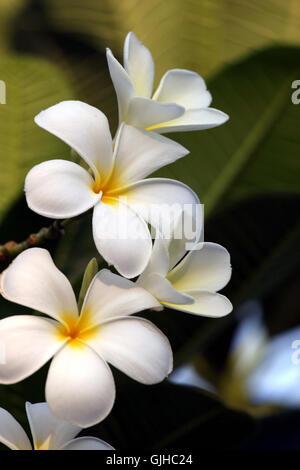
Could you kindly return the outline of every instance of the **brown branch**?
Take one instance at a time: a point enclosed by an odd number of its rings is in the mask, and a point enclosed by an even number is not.
[[[66,219],[64,220],[56,220],[48,227],[42,228],[36,233],[31,234],[27,239],[19,243],[12,241],[7,242],[3,245],[0,245],[0,262],[7,262],[14,258],[19,254],[25,250],[31,247],[35,247],[43,245],[46,241],[58,239],[64,232],[64,228],[75,219]]]

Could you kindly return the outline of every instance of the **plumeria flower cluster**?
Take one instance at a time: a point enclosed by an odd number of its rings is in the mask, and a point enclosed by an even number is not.
[[[214,243],[199,242],[203,227],[200,201],[192,189],[179,181],[163,178],[147,178],[150,174],[190,153],[182,146],[160,134],[166,132],[208,129],[224,123],[229,118],[225,113],[209,107],[212,99],[203,79],[194,72],[178,69],[167,71],[153,95],[154,66],[151,52],[130,32],[124,44],[124,67],[107,51],[108,66],[117,95],[119,111],[119,124],[115,138],[111,135],[107,118],[100,110],[80,101],[64,101],[40,113],[34,120],[39,126],[64,141],[79,158],[77,163],[67,160],[56,159],[44,162],[31,169],[25,180],[25,192],[28,206],[38,214],[55,219],[68,219],[93,210],[92,230],[96,248],[107,263],[114,266],[119,274],[103,269],[95,273],[86,291],[83,302],[78,304],[70,282],[55,265],[48,251],[42,248],[31,248],[21,253],[1,275],[1,294],[10,301],[38,311],[41,315],[13,315],[0,320],[0,341],[4,346],[5,360],[0,366],[0,384],[14,384],[31,375],[51,360],[45,387],[46,403],[27,404],[26,409],[32,433],[34,449],[112,449],[108,444],[95,438],[87,437],[72,439],[80,430],[100,422],[111,412],[115,398],[115,385],[109,363],[133,379],[144,384],[155,384],[165,379],[172,370],[173,359],[170,343],[161,331],[150,322],[134,314],[150,309],[161,311],[165,306],[186,312],[212,317],[221,317],[231,312],[232,306],[229,300],[218,292],[228,283],[231,275],[230,258],[226,249]],[[0,441],[13,449],[33,449],[30,441],[20,426],[8,412],[0,408]],[[183,215],[196,224],[196,229],[189,237],[183,236],[176,238],[174,228]],[[149,226],[155,231],[156,239],[153,245]],[[193,246],[187,254],[187,241]]]

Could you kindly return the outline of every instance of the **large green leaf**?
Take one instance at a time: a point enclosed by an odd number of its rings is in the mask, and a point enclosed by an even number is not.
[[[79,0],[45,0],[47,14],[52,26],[61,31],[74,33],[91,42],[102,49],[106,46],[112,47],[117,55],[121,56],[124,38],[127,32],[133,30],[153,52],[158,76],[169,68],[179,67],[193,69],[206,76],[215,70],[250,51],[267,46],[275,42],[299,42],[300,7],[296,0],[273,0],[245,2],[244,0],[169,0],[150,0],[146,1],[132,0],[87,0],[83,2]]]
[[[221,127],[204,132],[187,133],[173,136],[191,151],[191,155],[160,171],[160,175],[181,179],[195,190],[204,204],[206,217],[226,204],[260,194],[284,192],[291,193],[299,192],[300,188],[299,181],[300,167],[298,159],[300,142],[299,125],[299,116],[300,108],[291,102],[291,83],[299,74],[300,49],[281,47],[260,52],[226,69],[209,82],[209,87],[213,93],[215,106],[227,112],[231,120]]]
[[[0,159],[1,169],[0,182],[1,186],[0,199],[0,216],[3,216],[7,209],[19,195],[22,190],[26,174],[33,165],[47,159],[65,157],[69,155],[69,149],[61,141],[42,130],[33,122],[34,116],[42,110],[62,100],[72,98],[72,93],[65,80],[55,66],[44,60],[26,56],[9,55],[0,59],[0,76],[6,85],[6,104],[0,105],[0,132],[1,140]]]

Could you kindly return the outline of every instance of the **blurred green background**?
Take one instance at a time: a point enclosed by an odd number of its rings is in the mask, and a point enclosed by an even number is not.
[[[156,84],[168,68],[188,68],[198,72],[206,79],[213,96],[213,106],[230,114],[230,121],[223,126],[213,130],[173,135],[192,152],[189,156],[160,171],[158,175],[179,179],[192,187],[205,205],[205,239],[223,244],[232,253],[233,279],[224,291],[234,304],[234,313],[223,319],[205,319],[175,311],[145,314],[167,334],[173,347],[176,369],[169,382],[153,387],[140,386],[114,370],[118,390],[115,408],[106,420],[88,433],[100,436],[118,449],[136,448],[147,449],[174,447],[194,449],[300,449],[300,366],[293,362],[292,342],[300,339],[300,252],[299,248],[300,168],[300,106],[292,103],[292,82],[300,78],[300,3],[295,0],[84,0],[0,0],[0,79],[6,83],[6,104],[0,104],[0,242],[19,241],[52,222],[34,214],[27,208],[23,194],[24,177],[33,164],[53,158],[70,158],[70,150],[60,141],[36,126],[32,120],[38,112],[62,100],[79,99],[100,108],[109,117],[112,131],[116,129],[117,115],[116,98],[110,80],[105,58],[105,47],[110,47],[121,60],[124,37],[128,31],[134,31],[153,53],[156,67]],[[64,237],[47,245],[59,266],[78,290],[85,266],[95,252],[88,216],[67,228]],[[29,379],[13,386],[0,386],[0,405],[14,414],[26,428],[24,401],[43,401],[46,368]],[[0,299],[0,316],[24,313],[25,309]]]

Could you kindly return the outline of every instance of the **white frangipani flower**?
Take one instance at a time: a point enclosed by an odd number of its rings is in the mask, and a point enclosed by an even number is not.
[[[26,402],[26,412],[30,427],[33,442],[33,446],[24,430],[15,418],[8,412],[4,409],[0,407],[0,442],[7,446],[12,450],[115,450],[109,444],[97,438],[87,436],[75,438],[82,428],[58,419],[50,410],[46,402],[33,404]]]
[[[55,266],[47,250],[39,248],[32,248],[21,253],[1,276],[1,293],[6,299],[44,313],[52,318],[29,315],[11,316],[0,321],[0,340],[4,350],[5,363],[0,365],[0,383],[7,384],[19,382],[35,372],[54,356],[49,369],[46,385],[46,400],[51,410],[58,418],[81,427],[88,427],[102,420],[109,414],[115,400],[115,384],[107,361],[135,380],[145,384],[153,384],[161,381],[172,371],[172,353],[169,342],[160,330],[147,320],[129,315],[150,308],[160,309],[160,304],[152,295],[129,280],[116,275],[105,269],[100,271],[94,278],[89,286],[79,315],[74,293],[68,279]]]
[[[162,304],[174,309],[209,317],[222,317],[232,312],[232,303],[224,296],[217,293],[229,282],[231,275],[230,257],[228,251],[220,245],[214,243],[202,242],[194,245],[192,250],[182,259],[183,255],[186,253],[184,248],[186,240],[183,238],[179,240],[174,238],[167,240],[158,237],[155,241],[152,254],[148,265],[146,269],[137,280],[137,284],[147,290],[159,300]]]
[[[93,176],[81,166],[70,161],[56,159],[36,165],[27,175],[25,182],[25,189],[28,206],[37,213],[47,217],[60,219],[73,217],[93,208],[93,234],[96,247],[107,262],[115,266],[122,275],[129,278],[139,275],[145,268],[151,255],[152,243],[147,223],[158,224],[166,215],[166,211],[171,212],[173,204],[181,206],[199,204],[199,199],[189,187],[177,181],[161,178],[142,179],[156,170],[186,155],[188,151],[183,147],[170,139],[123,124],[117,133],[114,148],[107,119],[101,111],[87,104],[77,101],[66,101],[53,106],[36,116],[35,121],[39,126],[63,140],[82,157],[91,169]]]
[[[107,53],[108,66],[117,96],[119,112],[119,123],[124,122],[142,128],[160,133],[197,130],[201,130],[219,126],[228,120],[228,115],[216,109],[210,107],[212,98],[202,77],[196,73],[185,69],[173,69],[166,72],[153,96],[154,68],[154,62],[150,52],[137,38],[134,33],[130,32],[125,39],[124,48],[124,69],[108,48]]]

